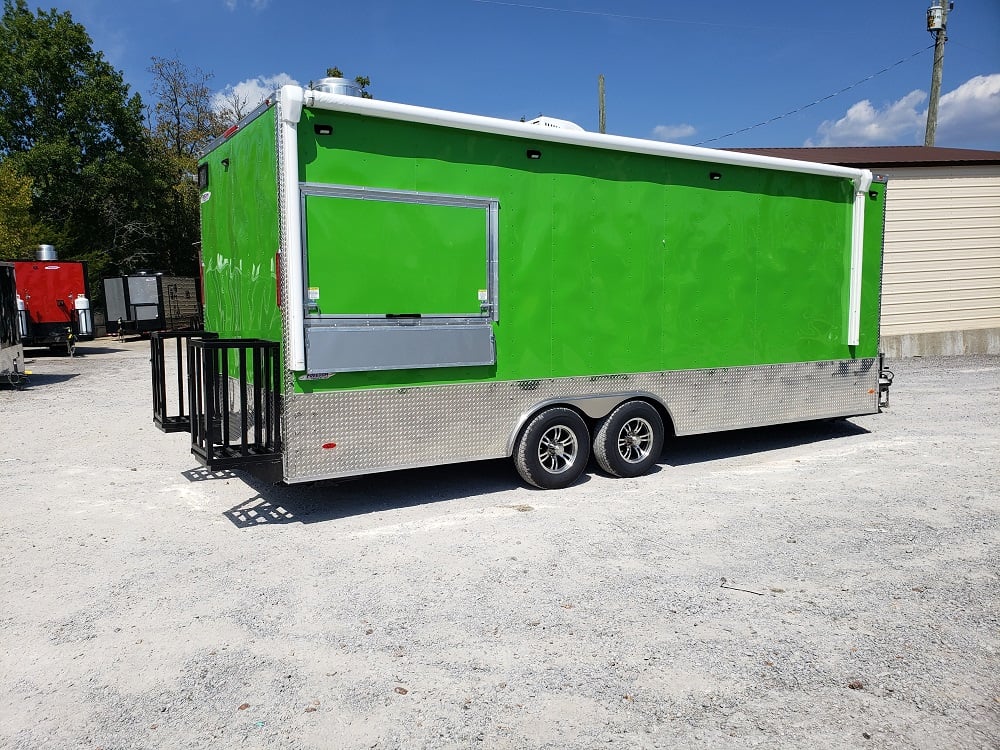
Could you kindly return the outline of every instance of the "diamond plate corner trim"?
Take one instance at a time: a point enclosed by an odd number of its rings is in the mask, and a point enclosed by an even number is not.
[[[524,381],[494,381],[464,384],[297,394],[286,387],[283,413],[284,479],[290,483],[509,456],[512,438],[520,422],[540,404],[619,394],[648,393],[663,402],[679,436],[807,420],[877,413],[877,359],[782,364]],[[617,401],[608,398],[609,411]]]
[[[288,232],[297,229],[289,226],[289,221],[284,209],[288,197],[284,178],[284,131],[280,100],[276,105],[277,111],[275,119],[275,165],[278,189],[279,219],[279,256],[281,287],[280,291],[282,331],[281,340],[281,357],[283,365],[281,368],[282,392],[279,399],[280,436],[290,435],[289,424],[285,412],[289,399],[288,394],[294,393],[294,375],[285,364],[289,356],[288,345],[290,333],[289,307],[290,297],[288,289],[288,261],[289,251]],[[286,477],[289,473],[288,458],[290,454],[287,450],[282,450],[283,473]]]

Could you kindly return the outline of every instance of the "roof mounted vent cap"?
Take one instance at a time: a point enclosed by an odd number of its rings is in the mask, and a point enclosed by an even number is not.
[[[318,81],[313,84],[313,89],[321,92],[351,96],[357,97],[361,97],[361,90],[358,84],[345,78],[333,77],[326,77]]]

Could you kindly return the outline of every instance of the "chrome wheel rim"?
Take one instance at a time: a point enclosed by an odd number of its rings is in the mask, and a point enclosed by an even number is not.
[[[538,458],[541,465],[545,470],[553,474],[561,474],[573,466],[579,451],[579,445],[575,433],[564,425],[554,425],[544,432],[539,442],[538,453]]]
[[[619,432],[617,443],[619,455],[627,462],[633,464],[638,463],[648,458],[652,450],[654,438],[654,431],[650,422],[640,417],[630,419],[624,424]]]

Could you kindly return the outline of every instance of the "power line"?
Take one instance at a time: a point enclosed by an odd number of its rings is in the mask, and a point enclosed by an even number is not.
[[[573,9],[513,2],[502,0],[471,0],[472,2],[524,9],[577,14],[629,20],[730,28],[767,30],[774,31],[774,27],[758,27],[743,25],[708,22],[671,18],[630,15],[601,11]],[[835,92],[795,109],[748,127],[744,128],[710,139],[699,142],[693,145],[703,145],[725,139],[758,128],[799,113],[809,108],[847,92],[875,78],[933,48],[932,44],[858,81]]]
[[[854,83],[835,92],[793,110],[753,125],[713,138],[693,144],[699,146],[725,139],[772,123],[798,113],[853,89],[868,81],[873,79],[933,48],[936,45],[932,44],[904,58]]]
[[[970,46],[955,40],[950,39],[947,41],[951,44],[976,53],[983,56],[985,58],[989,58],[991,64],[993,64],[996,53],[996,51],[988,52],[979,48]]]
[[[603,17],[616,19],[677,24],[750,30],[785,31],[802,32],[806,29],[777,29],[772,26],[759,26],[690,20],[674,18],[642,16],[622,14],[603,11],[596,11],[546,6],[496,0],[470,0],[476,3],[510,7],[523,9],[565,13]],[[835,33],[832,29],[830,33]]]

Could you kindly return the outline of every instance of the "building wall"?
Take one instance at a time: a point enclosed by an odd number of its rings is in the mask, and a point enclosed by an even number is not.
[[[897,168],[875,171],[889,176],[886,215],[882,319],[883,347],[891,357],[924,354],[1000,353],[1000,165]]]

